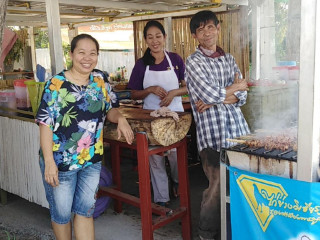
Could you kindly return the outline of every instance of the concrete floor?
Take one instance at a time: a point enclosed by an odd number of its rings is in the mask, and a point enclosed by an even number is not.
[[[8,202],[5,206],[0,204],[0,240],[4,239],[27,240],[45,240],[54,239],[53,233],[51,228],[50,221],[49,210],[38,205],[27,201],[15,195],[8,194]],[[100,216],[95,221],[95,226],[96,240],[141,240],[141,231],[140,214],[139,209],[124,203],[124,211],[120,214],[114,212],[112,206],[112,201],[108,209]],[[207,186],[207,181],[200,163],[195,161],[189,164],[190,194],[191,203],[192,231],[193,239],[198,239],[197,228],[202,192]],[[138,196],[138,177],[137,172],[133,170],[134,164],[134,160],[130,159],[123,159],[121,164],[123,191],[133,195]],[[177,240],[182,239],[181,234],[181,227],[178,220],[159,229],[154,232],[154,239],[159,240]],[[173,199],[168,206],[173,208],[178,205],[180,199]],[[7,238],[9,234],[12,238]]]

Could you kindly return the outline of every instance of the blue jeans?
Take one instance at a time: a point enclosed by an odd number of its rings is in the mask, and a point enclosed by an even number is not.
[[[82,169],[77,169],[65,172],[59,171],[58,175],[59,181],[59,186],[53,187],[45,181],[44,176],[45,165],[44,160],[40,157],[40,166],[42,174],[46,195],[47,200],[49,204],[51,219],[54,222],[58,224],[67,224],[71,219],[72,212],[79,215],[87,217],[92,217],[95,207],[96,195],[100,178],[101,162],[96,163]]]
[[[208,188],[203,191],[200,213],[200,217],[198,230],[201,237],[211,239],[220,239],[221,224],[220,197],[220,153],[210,148],[205,148],[200,152],[200,156],[202,164],[203,170],[209,182]]]

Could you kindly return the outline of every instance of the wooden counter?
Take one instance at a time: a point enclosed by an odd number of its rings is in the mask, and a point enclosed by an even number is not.
[[[8,109],[1,107],[0,112],[0,189],[17,195],[27,200],[48,208],[48,204],[45,195],[42,178],[39,166],[39,157],[40,139],[39,128],[34,122],[33,113],[25,111]],[[149,116],[150,111],[141,109],[127,108],[118,109],[127,117],[133,127],[135,123],[134,132],[145,130],[148,121],[151,129],[151,123],[159,121],[165,122],[166,120],[173,127],[171,132],[179,133],[175,126],[176,124],[172,118],[165,118],[157,119]],[[184,125],[185,132],[188,131],[191,123],[191,113],[179,113],[181,121],[180,125]],[[166,127],[162,132],[166,135],[170,127]],[[148,138],[152,141],[153,135],[149,133],[153,131],[149,130]],[[107,137],[112,133],[107,129]],[[184,132],[181,136],[185,136]]]
[[[18,109],[14,109],[0,106],[0,116],[7,117],[12,119],[16,119],[29,122],[35,122],[34,119],[34,115],[32,111],[27,111]]]
[[[127,119],[132,129],[135,133],[140,132],[146,132],[147,134],[149,145],[160,145],[167,146],[172,144],[181,140],[185,137],[188,132],[191,125],[192,119],[191,113],[187,112],[178,112],[179,120],[175,121],[172,117],[154,117],[150,116],[151,110],[147,110],[139,108],[130,108],[120,107],[119,110],[123,116]],[[107,123],[104,134],[105,138],[113,140],[118,140],[117,128],[117,124]],[[125,139],[122,137],[119,141],[125,142]]]

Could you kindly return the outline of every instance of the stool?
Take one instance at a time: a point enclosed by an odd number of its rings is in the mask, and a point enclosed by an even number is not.
[[[138,132],[136,135],[136,145],[130,145],[126,143],[113,140],[103,139],[110,144],[111,150],[112,171],[114,186],[110,187],[100,187],[99,192],[99,196],[107,195],[115,199],[114,209],[117,213],[122,211],[122,202],[135,206],[140,208],[141,217],[142,235],[142,240],[153,240],[153,231],[177,219],[181,219],[182,233],[183,240],[191,240],[191,216],[189,192],[189,183],[187,163],[187,147],[186,138],[169,146],[148,146],[147,134],[143,132]],[[149,161],[149,156],[155,154],[161,154],[164,152],[173,148],[177,148],[177,158],[179,183],[180,205],[178,209],[172,209],[157,205],[151,202],[151,195]],[[139,188],[140,198],[135,197],[126,193],[121,192],[120,158],[120,148],[123,147],[136,149],[137,153],[139,180]],[[152,220],[152,214],[160,215],[156,218]]]

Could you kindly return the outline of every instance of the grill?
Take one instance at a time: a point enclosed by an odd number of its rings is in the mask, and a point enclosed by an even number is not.
[[[283,138],[277,138],[280,134],[268,133],[264,132],[264,134],[252,135],[244,136],[237,139],[228,139],[229,141],[237,143],[237,144],[231,147],[223,149],[222,160],[227,164],[236,167],[240,169],[254,172],[291,178],[296,178],[297,156],[297,152],[292,145],[296,145],[296,139],[294,133],[292,131],[289,139],[283,132],[281,136],[286,136]],[[251,145],[250,140],[263,140],[264,136],[269,141],[259,141],[267,145]],[[287,145],[286,149],[282,150],[278,148],[271,148],[269,147],[274,145],[270,143],[275,143],[274,146],[282,146]],[[282,140],[285,142],[278,142],[275,140]],[[289,137],[289,131],[287,131],[288,135]]]
[[[227,149],[227,150],[232,151],[240,152],[257,156],[262,157],[267,159],[270,158],[279,160],[283,160],[296,161],[297,159],[297,152],[292,149],[287,149],[289,150],[283,151],[278,149],[266,150],[266,149],[262,147],[252,148],[244,144],[239,144],[234,146]]]

